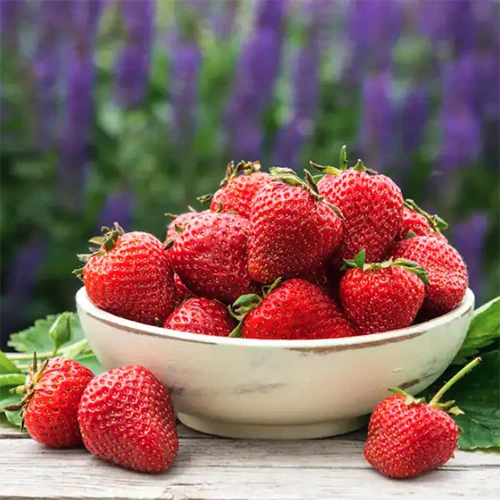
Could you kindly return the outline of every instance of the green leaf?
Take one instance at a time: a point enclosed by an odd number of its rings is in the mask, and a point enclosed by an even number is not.
[[[49,332],[58,315],[49,315],[44,319],[36,320],[34,326],[12,335],[8,344],[19,352],[26,353],[31,353],[36,350],[41,357],[50,355],[53,351],[53,343],[49,335]],[[72,315],[70,320],[71,332],[71,342],[75,342],[85,338],[77,316],[75,313],[68,313]]]
[[[79,355],[74,358],[77,361],[88,368],[96,375],[103,373],[105,370],[104,368],[96,357],[92,352]]]
[[[466,359],[477,355],[481,349],[484,349],[500,339],[500,297],[498,297],[485,304],[474,312],[470,326],[467,335],[461,348],[453,362],[454,365],[466,364]]]
[[[366,257],[366,253],[365,249],[363,249],[355,256],[354,261],[358,268],[363,269],[365,263]]]
[[[448,391],[447,397],[457,402],[464,415],[451,415],[462,430],[459,442],[459,448],[463,450],[471,450],[479,448],[489,448],[500,447],[500,390],[498,382],[498,375],[500,371],[500,351],[494,350],[482,356],[482,362],[468,375]]]
[[[4,411],[4,408],[13,405],[21,403],[22,395],[20,394],[12,393],[11,390],[14,387],[0,387],[0,413]]]
[[[52,341],[54,345],[54,355],[58,352],[59,348],[70,340],[71,336],[71,328],[70,324],[72,313],[64,312],[59,315],[56,319],[52,325],[49,330],[49,336]]]
[[[5,411],[5,415],[8,421],[13,425],[20,428],[22,420],[20,411]]]
[[[0,374],[0,387],[7,386],[15,386],[22,385],[24,384],[26,380],[26,376],[20,373],[11,373],[7,374]]]
[[[0,375],[13,374],[18,374],[21,372],[20,371],[17,367],[4,353],[0,351]]]

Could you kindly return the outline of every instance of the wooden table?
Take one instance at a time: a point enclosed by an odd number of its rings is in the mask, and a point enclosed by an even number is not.
[[[456,452],[456,456],[444,468],[411,480],[390,480],[377,474],[363,459],[362,450],[365,432],[358,432],[336,438],[304,441],[245,441],[213,438],[180,426],[180,452],[173,468],[163,474],[154,476],[132,472],[100,461],[82,449],[58,451],[45,448],[13,429],[0,426],[0,500],[40,499],[100,499],[251,500],[281,500],[304,499],[318,500],[347,498],[367,499],[438,498],[490,499],[500,491],[500,454],[484,452]]]

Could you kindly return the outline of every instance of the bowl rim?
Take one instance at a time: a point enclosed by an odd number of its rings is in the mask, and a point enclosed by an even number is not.
[[[474,293],[468,288],[461,304],[451,311],[434,319],[405,328],[382,333],[341,338],[312,340],[270,340],[221,337],[177,331],[156,326],[143,324],[116,316],[98,308],[91,302],[84,286],[76,294],[76,300],[77,308],[97,320],[106,324],[126,331],[135,334],[201,344],[274,348],[285,348],[295,350],[334,350],[338,348],[358,348],[397,342],[420,336],[433,329],[448,323],[471,312],[474,306]]]

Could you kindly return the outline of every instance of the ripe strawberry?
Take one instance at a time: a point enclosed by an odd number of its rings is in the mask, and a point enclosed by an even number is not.
[[[193,295],[192,293],[186,286],[182,281],[178,275],[174,273],[174,280],[176,292],[177,303],[182,303]]]
[[[346,260],[346,265],[349,269],[344,275],[340,283],[340,299],[344,312],[354,325],[360,334],[380,333],[406,327],[412,324],[424,300],[425,290],[424,284],[428,283],[425,269],[412,262],[401,259],[374,264],[365,264],[365,253],[363,249],[353,261]]]
[[[190,299],[185,302],[170,315],[164,323],[164,327],[174,330],[214,336],[229,336],[236,325],[234,320],[229,313],[227,308],[219,302],[209,299],[200,297]]]
[[[247,220],[235,214],[217,213],[206,213],[198,216],[187,226],[170,249],[170,255],[175,271],[183,282],[194,294],[218,300],[224,303],[230,303],[240,296],[254,291],[255,287],[248,273],[247,266],[247,242],[250,224]]]
[[[407,199],[404,203],[403,215],[400,229],[395,239],[397,241],[405,239],[409,236],[428,236],[447,241],[446,237],[440,232],[448,227],[447,223],[437,215],[431,215],[424,211],[411,199]]]
[[[259,172],[260,166],[260,162],[241,162],[235,167],[234,162],[230,162],[226,171],[226,176],[221,183],[221,188],[214,195],[211,201],[210,210],[216,212],[235,212],[241,216],[246,218],[250,217],[252,203],[254,198],[261,187],[270,182],[270,178],[269,174]]]
[[[310,174],[306,170],[306,181],[301,180],[291,169],[271,168],[271,176],[273,181],[264,186],[255,197],[252,209],[248,256],[248,267],[250,275],[255,281],[266,284],[272,283],[278,278],[294,277],[315,267],[336,249],[342,237],[342,222],[334,207],[326,203],[319,194]]]
[[[396,259],[406,259],[417,263],[428,271],[429,284],[426,288],[425,298],[422,307],[422,312],[427,316],[438,316],[450,311],[459,305],[463,299],[468,285],[467,269],[459,253],[446,242],[432,237],[418,236],[397,242],[390,252],[390,256]]]
[[[151,234],[140,232],[124,233],[121,227],[116,222],[114,230],[103,228],[104,236],[91,239],[91,243],[99,245],[98,248],[91,248],[92,254],[78,256],[85,264],[83,268],[75,271],[77,275],[82,276],[87,293],[92,303],[101,309],[120,317],[148,324],[155,324],[156,319],[163,321],[172,311],[175,305],[175,291],[172,266],[162,243]]]
[[[335,264],[339,269],[343,264],[344,259],[353,259],[361,250],[365,249],[367,262],[377,262],[382,258],[398,233],[401,223],[403,211],[403,199],[399,187],[390,179],[383,175],[370,175],[360,160],[354,168],[348,170],[344,146],[341,153],[341,169],[330,167],[322,167],[312,163],[312,166],[327,174],[318,183],[318,191],[326,200],[339,208],[344,215],[344,234],[343,239],[335,255]]]
[[[168,217],[172,219],[172,220],[168,226],[166,236],[166,244],[170,239],[175,240],[182,231],[186,225],[190,222],[201,213],[206,213],[209,211],[197,212],[192,209],[190,211],[179,215],[169,214],[164,214]]]
[[[323,290],[305,280],[296,278],[280,283],[279,279],[269,287],[264,287],[264,292],[262,297],[258,295],[247,295],[238,299],[232,307],[233,313],[241,322],[231,336],[241,336],[249,338],[280,340],[340,338],[357,335],[354,328],[340,310],[336,304]]]
[[[82,444],[82,439],[78,425],[77,413],[81,396],[85,388],[94,376],[91,370],[73,360],[57,357],[45,361],[38,367],[35,353],[33,365],[29,372],[29,379],[26,385],[18,388],[18,392],[22,391],[26,393],[19,407],[7,407],[10,411],[22,408],[21,412],[23,424],[32,438],[38,442],[49,447],[60,448],[74,447]]]
[[[440,399],[453,384],[479,363],[480,358],[476,358],[452,378],[433,398],[427,405],[424,398],[417,399],[398,389],[391,389],[395,394],[385,399],[378,404],[371,416],[368,431],[368,437],[364,449],[364,457],[377,471],[386,476],[394,478],[410,478],[444,465],[453,456],[459,437],[459,428],[448,413],[458,415],[464,413],[456,407],[451,407],[455,401],[440,403]]]
[[[85,447],[92,453],[102,459],[130,469],[151,473],[158,473],[168,468],[175,459],[178,449],[178,439],[176,430],[174,410],[168,391],[151,372],[142,366],[130,365],[111,370],[95,377],[83,392],[78,412],[78,419]]]

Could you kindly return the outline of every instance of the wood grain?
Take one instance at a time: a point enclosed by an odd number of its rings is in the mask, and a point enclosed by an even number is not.
[[[340,498],[393,499],[410,496],[417,498],[489,498],[500,489],[500,454],[480,452],[470,453],[457,451],[455,458],[444,468],[412,480],[396,481],[384,478],[371,469],[364,460],[362,453],[364,434],[360,432],[331,439],[300,441],[247,441],[211,438],[180,426],[181,443],[179,456],[173,468],[165,473],[157,476],[150,476],[128,471],[100,461],[83,450],[56,451],[45,448],[28,439],[12,439],[12,435],[3,428],[0,432],[0,500],[41,499],[64,500],[76,499],[95,500],[127,499],[218,500],[318,500]]]

